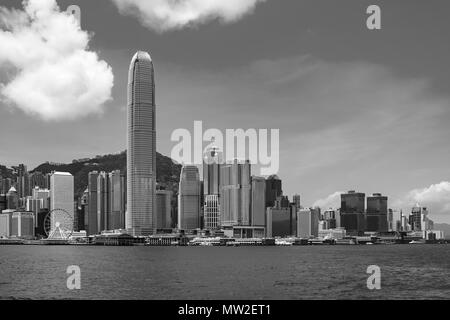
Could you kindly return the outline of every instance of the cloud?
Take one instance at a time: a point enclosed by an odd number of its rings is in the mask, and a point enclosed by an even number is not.
[[[331,208],[335,209],[340,208],[341,196],[341,194],[344,192],[338,191],[327,196],[326,198],[320,199],[314,202],[313,207],[317,206],[324,210]]]
[[[88,45],[91,36],[85,31],[81,30],[75,18],[61,11],[54,0],[29,0],[23,2],[24,10],[0,8],[0,63],[3,73],[12,69],[14,75],[8,74],[0,87],[1,98],[9,104],[19,108],[29,115],[37,116],[45,120],[71,120],[94,113],[101,113],[105,102],[111,99],[111,91],[113,84],[113,76],[111,68],[105,61],[100,60],[96,52],[90,51]]]
[[[191,27],[217,19],[225,23],[229,23],[237,21],[245,15],[253,11],[258,2],[262,2],[265,0],[113,0],[121,13],[138,17],[142,24],[147,27],[155,30],[161,32],[173,29],[181,29],[185,27]]]
[[[450,182],[446,181],[443,181],[437,184],[433,184],[428,187],[416,189],[409,191],[405,196],[398,200],[394,203],[395,207],[401,208],[407,210],[408,210],[412,207],[417,203],[421,206],[428,207],[431,216],[438,215],[449,215],[450,211]]]

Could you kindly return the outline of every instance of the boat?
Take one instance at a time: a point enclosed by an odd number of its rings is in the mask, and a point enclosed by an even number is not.
[[[424,244],[424,242],[415,240],[413,240],[408,243],[410,244]]]

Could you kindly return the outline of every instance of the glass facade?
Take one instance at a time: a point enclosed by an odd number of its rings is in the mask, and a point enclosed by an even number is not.
[[[154,71],[152,60],[147,52],[138,51],[133,57],[130,65],[128,79],[127,124],[127,199],[126,228],[134,236],[153,234],[157,226],[155,209],[156,151],[155,112],[155,94]]]

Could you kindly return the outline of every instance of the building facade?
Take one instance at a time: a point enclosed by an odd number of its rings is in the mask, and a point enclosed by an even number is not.
[[[128,78],[127,123],[127,199],[126,228],[133,236],[154,234],[157,225],[155,208],[156,204],[155,198],[156,184],[156,142],[155,119],[155,87],[153,61],[147,52],[139,51],[133,57],[130,64]]]
[[[197,167],[192,165],[184,165],[182,168],[180,178],[178,200],[178,229],[191,230],[200,228],[201,208],[201,188],[199,172]]]

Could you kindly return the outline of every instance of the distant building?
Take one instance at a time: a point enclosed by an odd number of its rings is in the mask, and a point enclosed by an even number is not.
[[[319,229],[319,211],[315,209],[301,209],[297,211],[297,237],[303,238],[318,237]]]
[[[34,238],[35,227],[34,224],[34,214],[31,212],[23,212],[17,211],[12,214],[11,231],[11,237],[16,237],[20,238],[29,239]]]
[[[212,146],[206,150],[203,159],[203,166],[204,196],[211,195],[220,195],[220,167],[223,161],[222,157],[223,157],[222,153],[218,147]]]
[[[266,180],[266,207],[273,207],[278,197],[282,196],[283,192],[282,191],[282,182],[280,178],[276,175],[270,175]]]
[[[206,195],[205,197],[204,208],[204,228],[209,230],[213,230],[218,228],[219,224],[219,214],[220,210],[219,199],[219,195]]]
[[[341,194],[341,205],[340,212],[341,226],[346,230],[347,234],[356,235],[363,235],[365,231],[365,214],[364,216],[365,208],[365,194],[363,193],[356,192],[352,190],[345,194]]]
[[[108,226],[108,217],[110,210],[110,196],[109,177],[107,173],[102,171],[98,174],[97,181],[97,233],[101,233],[101,231],[108,230],[112,230]]]
[[[116,170],[109,173],[108,177],[109,181],[109,209],[107,216],[107,227],[109,230],[124,229],[125,227],[125,214],[126,192],[126,185],[125,176],[120,170]]]
[[[266,229],[266,237],[283,237],[294,236],[296,233],[296,211],[295,204],[291,206],[287,207],[276,206],[276,207],[267,208],[266,213],[266,220],[267,224]]]
[[[20,198],[24,198],[30,195],[31,195],[31,191],[30,184],[29,175],[27,169],[27,167],[23,164],[19,164],[18,166],[14,166],[12,167],[17,177],[17,187],[18,197]]]
[[[322,218],[322,219],[325,223],[325,228],[323,229],[333,229],[338,227],[337,222],[337,218],[338,214],[337,211],[330,208],[323,213]]]
[[[13,187],[11,187],[6,195],[7,209],[18,209],[19,207],[19,195],[15,188]]]
[[[157,220],[156,218],[157,224],[157,229],[170,229],[172,226],[172,209],[171,205],[172,195],[172,191],[164,190],[156,190],[156,204]]]
[[[99,173],[96,171],[91,171],[88,175],[88,213],[87,211],[88,219],[88,230],[86,230],[89,235],[99,234],[99,227],[97,214],[98,208],[98,181]]]
[[[252,196],[251,201],[251,226],[266,226],[266,202],[265,198],[266,192],[265,187],[266,189],[266,182],[263,177],[259,177],[254,176],[252,177],[251,192]]]
[[[74,226],[73,224],[74,222],[74,178],[71,173],[65,172],[59,172],[55,171],[51,173],[50,182],[50,210],[60,209],[65,211],[68,215],[61,215],[59,223],[61,228],[67,230],[73,230]],[[51,229],[55,228],[55,218],[52,213],[51,220]]]
[[[243,162],[236,160],[233,161],[221,166],[220,181],[221,186],[220,191],[220,222],[221,226],[232,226],[236,225],[243,226],[250,226],[251,196],[251,166],[249,161],[247,160]]]
[[[433,228],[433,221],[428,218],[428,211],[426,207],[422,207],[418,204],[415,204],[417,205],[413,207],[409,216],[409,224],[411,228],[412,231],[424,231],[429,230]]]
[[[12,230],[12,216],[15,211],[16,210],[14,210],[8,209],[4,210],[0,213],[0,238],[8,238],[11,236]]]
[[[4,210],[8,209],[7,208],[7,202],[6,195],[4,194],[0,194],[0,213]]]
[[[381,193],[375,193],[371,196],[367,196],[366,219],[366,231],[373,232],[388,232],[388,204],[387,206],[388,196],[382,196]]]
[[[293,202],[296,206],[297,209],[301,209],[301,198],[299,194],[295,194],[293,197]]]
[[[200,228],[200,223],[201,207],[200,202],[201,194],[201,188],[198,168],[193,165],[183,165],[181,172],[179,185],[178,206],[178,228],[190,230]]]

